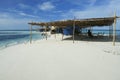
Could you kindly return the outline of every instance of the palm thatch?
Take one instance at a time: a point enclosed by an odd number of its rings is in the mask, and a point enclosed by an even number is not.
[[[70,20],[59,21],[47,22],[43,22],[37,23],[35,22],[27,23],[31,25],[45,26],[54,26],[63,28],[67,26],[73,26],[73,25],[75,21],[75,26],[79,26],[81,28],[91,27],[98,26],[109,26],[113,24],[114,23],[114,19],[118,18],[120,17],[115,16],[117,17],[112,17],[98,18],[94,18],[84,19]]]

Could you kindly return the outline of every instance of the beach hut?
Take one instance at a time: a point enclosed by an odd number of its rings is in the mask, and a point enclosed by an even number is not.
[[[113,35],[113,45],[115,45],[116,31],[116,19],[119,18],[120,18],[120,17],[119,17],[115,15],[114,17],[109,17],[99,18],[95,18],[81,19],[66,20],[61,21],[57,21],[47,22],[43,22],[39,23],[33,22],[27,23],[30,24],[32,27],[32,25],[45,26],[56,26],[56,28],[58,28],[67,29],[63,31],[65,34],[72,34],[73,38],[73,44],[74,42],[74,38],[76,26],[80,28],[81,29],[92,27],[96,27],[96,26],[100,27],[105,26],[111,26],[113,27],[111,28],[113,32],[112,37]],[[69,25],[70,29],[66,27],[68,27]],[[113,25],[114,22],[114,26],[111,25]]]

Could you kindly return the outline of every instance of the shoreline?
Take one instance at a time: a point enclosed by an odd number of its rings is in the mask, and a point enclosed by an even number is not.
[[[19,45],[29,45],[30,44],[30,45],[37,44],[42,43],[43,40],[44,43],[49,42],[50,42],[51,39],[52,42],[56,42],[54,43],[59,42],[57,43],[61,42],[61,44],[64,43],[63,44],[67,42],[69,42],[73,44],[83,43],[86,43],[91,45],[92,46],[100,47],[100,49],[103,47],[102,51],[103,50],[106,52],[110,53],[117,53],[119,56],[120,54],[117,50],[117,52],[115,52],[115,49],[114,52],[111,51],[110,49],[113,49],[114,47],[114,49],[118,47],[120,46],[120,42],[119,41],[115,43],[117,44],[114,46],[112,45],[112,41],[107,41],[109,42],[103,41],[93,41],[95,40],[92,41],[88,39],[86,40],[88,41],[84,40],[86,41],[82,40],[75,40],[75,43],[72,42],[74,41],[70,40],[69,39],[70,38],[72,37],[70,36],[64,36],[65,41],[64,39],[63,42],[61,37],[63,35],[59,34],[56,34],[56,38],[54,34],[50,36],[49,36],[46,41],[45,37],[40,39],[34,40],[33,39],[31,44],[29,43],[31,42],[27,41],[22,42],[18,42],[15,44],[10,44],[9,46],[9,42],[7,47],[6,46],[0,49],[0,50],[4,50],[4,49],[12,47]],[[104,50],[108,48],[109,50]],[[68,40],[66,39],[68,38]]]

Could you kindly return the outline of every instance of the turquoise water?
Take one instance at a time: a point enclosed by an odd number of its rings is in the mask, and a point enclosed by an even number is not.
[[[106,35],[109,35],[109,30],[102,30],[104,31],[100,30],[92,30],[94,31],[92,32],[97,34],[98,33]],[[116,33],[116,41],[120,41],[120,30],[117,30]],[[110,32],[111,36],[113,33],[114,32]]]
[[[13,30],[9,31],[1,30],[0,33],[0,49],[1,49],[14,45],[24,43],[25,44],[31,42],[29,41],[30,39],[30,31],[14,31],[16,30],[12,31]],[[42,37],[40,32],[34,31],[32,33],[32,40],[34,41],[42,39],[44,37]],[[109,31],[107,30],[94,30],[91,32],[95,34],[99,33],[103,33],[108,35],[109,33]],[[118,30],[116,31],[117,39],[119,39],[120,41],[120,30]],[[83,32],[88,32],[86,30],[84,31],[83,29]]]
[[[0,31],[0,49],[1,49],[14,45],[24,43],[24,44],[29,43],[30,37],[30,31],[7,31],[3,30],[5,31]],[[38,40],[43,38],[40,33],[40,32],[33,31],[32,34],[32,39],[33,41]]]
[[[109,30],[92,30],[92,32],[93,34],[102,33],[109,35]],[[116,36],[119,37],[120,35],[120,30],[116,30]],[[84,28],[83,33],[87,33],[88,30],[85,29]],[[112,30],[111,33],[112,34],[113,34]]]

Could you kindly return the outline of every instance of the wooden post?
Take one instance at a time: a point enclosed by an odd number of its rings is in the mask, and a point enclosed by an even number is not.
[[[46,41],[47,39],[47,26],[45,26],[45,31]]]
[[[75,36],[74,38],[75,30],[75,18],[74,16],[73,28],[73,42],[74,44],[74,40]]]
[[[115,46],[116,34],[116,11],[115,13],[114,18],[114,22],[113,35],[113,46]]]
[[[56,26],[55,28],[55,40],[56,38]]]
[[[62,33],[62,40],[63,42],[64,33]]]
[[[62,29],[62,42],[63,40],[64,34],[63,31],[63,27]]]
[[[30,25],[30,45],[32,42],[32,25]]]
[[[62,42],[63,40],[64,34],[62,32]]]
[[[109,26],[109,40],[111,36],[110,29],[111,26]]]

